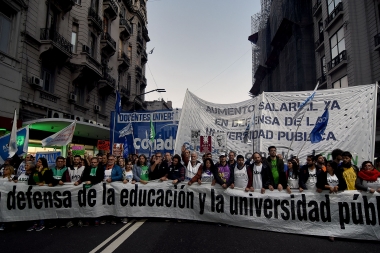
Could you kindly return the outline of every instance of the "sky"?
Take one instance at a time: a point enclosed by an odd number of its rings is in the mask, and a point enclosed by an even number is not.
[[[251,16],[260,11],[260,0],[147,0],[148,29],[150,40],[147,44],[147,52],[154,48],[153,53],[148,55],[145,74],[147,82],[146,92],[157,88],[165,89],[167,93],[160,93],[154,92],[146,95],[145,100],[156,100],[161,97],[167,101],[172,101],[174,108],[182,108],[185,95],[187,89],[204,100],[215,103],[226,104],[240,102],[250,98],[248,93],[252,85],[252,62],[251,43],[247,40],[251,32]]]

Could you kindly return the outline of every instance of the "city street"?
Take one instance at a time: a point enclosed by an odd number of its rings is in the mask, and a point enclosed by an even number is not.
[[[364,241],[341,239],[337,239],[333,242],[328,241],[327,238],[278,233],[227,226],[210,223],[186,221],[179,222],[175,220],[153,219],[133,219],[127,224],[118,223],[114,226],[109,223],[97,227],[91,226],[87,227],[57,228],[53,230],[46,229],[40,232],[25,232],[29,223],[16,223],[9,229],[0,232],[0,242],[2,246],[2,252],[66,252],[137,252],[279,252],[359,252],[378,252],[380,243],[375,241]]]

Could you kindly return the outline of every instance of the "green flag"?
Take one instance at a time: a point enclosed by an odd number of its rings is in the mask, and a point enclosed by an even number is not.
[[[150,121],[150,139],[153,143],[154,142],[155,136],[155,130],[152,120],[152,116],[151,114]]]

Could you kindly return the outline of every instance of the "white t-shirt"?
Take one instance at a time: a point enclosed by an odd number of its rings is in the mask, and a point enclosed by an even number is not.
[[[248,178],[246,166],[244,165],[242,169],[238,169],[237,165],[236,164],[234,171],[234,183],[235,187],[239,188],[243,188],[245,189],[248,183]]]
[[[299,180],[297,179],[291,178],[293,177],[288,177],[288,186],[292,189],[299,189]]]
[[[316,190],[316,182],[317,180],[316,169],[312,170],[308,169],[309,171],[309,177],[306,183],[306,186],[308,190]]]
[[[254,164],[253,169],[253,185],[254,189],[260,189],[263,187],[262,178],[262,174],[261,176],[262,170],[262,164],[258,165]]]
[[[211,183],[213,180],[213,173],[212,175],[211,171],[205,171],[207,172],[203,172],[202,175],[201,182],[207,182]]]
[[[363,180],[363,183],[362,181],[363,186],[368,188],[369,187],[376,190],[376,189],[380,187],[380,178],[379,178],[375,181],[369,181]]]
[[[107,169],[109,170],[105,170],[104,173],[104,181],[105,181],[109,178],[111,178],[112,170],[113,169]]]
[[[27,183],[29,178],[29,175],[26,175],[24,171],[20,176],[19,174],[17,181],[18,179],[18,183]]]
[[[327,174],[327,182],[330,187],[333,187],[338,186],[339,182],[339,180],[335,174],[332,177],[328,172]]]
[[[129,171],[124,171],[123,176],[124,181],[125,179],[129,181],[130,183],[133,179],[133,171],[131,170]]]
[[[201,163],[196,163],[193,167],[190,160],[186,168],[186,172],[185,176],[187,180],[191,180],[196,174],[198,170],[201,165]]]
[[[81,179],[80,178],[82,174],[85,167],[83,166],[78,167],[68,168],[69,173],[71,181],[72,182],[76,182]]]

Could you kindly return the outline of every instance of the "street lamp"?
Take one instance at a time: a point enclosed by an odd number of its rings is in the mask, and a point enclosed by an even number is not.
[[[164,89],[155,89],[150,91],[149,91],[135,96],[134,101],[133,99],[134,109],[135,112],[135,104],[136,102],[135,103],[136,98],[149,93],[154,92],[155,92],[155,91],[160,93],[165,92],[167,91]]]

